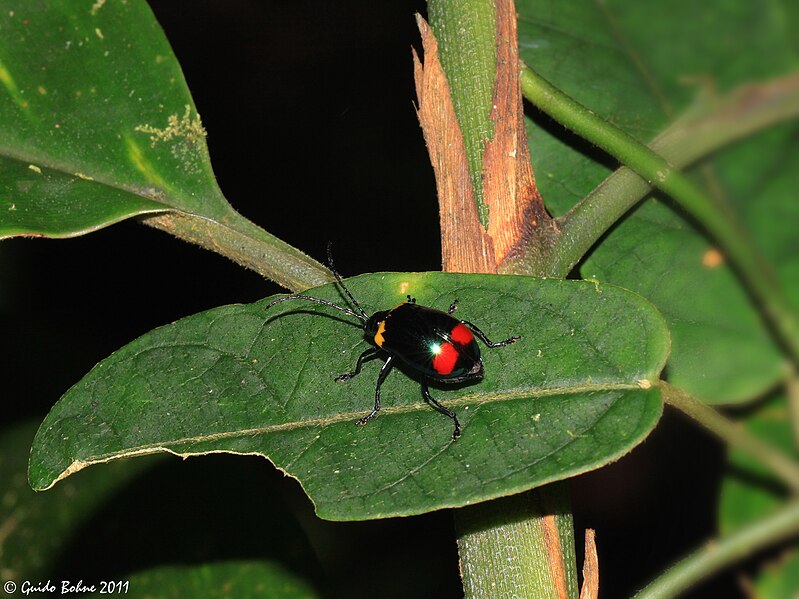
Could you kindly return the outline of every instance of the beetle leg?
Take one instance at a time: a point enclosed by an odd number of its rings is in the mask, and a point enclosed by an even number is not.
[[[499,342],[493,342],[475,325],[467,321],[460,321],[465,325],[469,327],[474,333],[477,336],[490,348],[502,347],[514,343],[520,339],[520,336],[514,336]]]
[[[383,365],[378,376],[375,394],[375,400],[374,407],[370,414],[362,418],[355,423],[358,425],[364,425],[374,418],[381,409],[380,392],[380,388],[393,365],[394,356],[389,355],[386,361]]]
[[[430,403],[436,410],[452,419],[454,423],[454,429],[452,437],[453,441],[457,440],[461,433],[460,425],[455,413],[445,407],[432,397],[429,392],[428,383],[426,378],[422,378],[421,385],[422,393],[426,401]]]
[[[336,382],[343,382],[352,378],[361,372],[363,362],[373,357],[378,353],[379,349],[375,347],[371,347],[366,350],[358,357],[355,368],[353,371],[342,374],[335,379]]]
[[[456,308],[457,310],[458,299],[454,299],[449,307],[448,312],[450,315],[455,312]]]

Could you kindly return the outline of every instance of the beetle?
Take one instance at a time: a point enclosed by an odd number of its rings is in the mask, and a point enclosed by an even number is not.
[[[461,435],[461,428],[456,414],[431,397],[428,386],[429,379],[451,384],[481,380],[484,374],[484,367],[475,336],[490,348],[502,347],[517,342],[521,336],[513,336],[503,341],[493,342],[473,323],[453,317],[458,301],[454,300],[446,312],[417,304],[415,298],[408,295],[407,300],[389,310],[379,311],[369,316],[347,288],[333,263],[331,246],[327,245],[328,264],[338,284],[357,311],[326,300],[301,294],[293,294],[271,301],[265,309],[286,301],[301,300],[312,302],[333,308],[360,320],[366,339],[373,345],[358,356],[354,369],[335,378],[336,382],[344,382],[358,375],[364,362],[378,356],[386,357],[377,377],[373,410],[355,423],[363,426],[377,416],[381,408],[380,388],[396,361],[402,362],[420,375],[422,395],[435,409],[453,420],[454,428],[452,439],[456,440]]]

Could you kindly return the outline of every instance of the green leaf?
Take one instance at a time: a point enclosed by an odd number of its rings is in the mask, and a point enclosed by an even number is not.
[[[673,350],[668,363],[667,376],[671,383],[710,403],[742,401],[756,397],[778,380],[784,370],[780,355],[756,311],[751,306],[733,272],[722,264],[706,267],[703,261],[713,259],[714,250],[667,206],[655,199],[651,199],[608,237],[581,269],[584,275],[622,285],[642,294],[658,306],[669,324],[673,339]]]
[[[250,305],[225,306],[192,316],[150,332],[107,358],[62,397],[43,423],[33,446],[29,475],[33,488],[43,489],[90,464],[165,450],[182,456],[221,451],[263,455],[300,482],[323,518],[349,520],[415,514],[511,494],[599,467],[625,454],[651,431],[661,414],[660,392],[655,385],[669,349],[669,335],[658,312],[638,296],[616,287],[583,282],[437,273],[387,273],[355,277],[348,284],[367,310],[388,309],[413,294],[421,304],[446,308],[455,297],[460,300],[459,316],[475,323],[493,339],[523,335],[517,344],[483,352],[487,375],[478,385],[432,388],[432,395],[459,414],[464,435],[453,444],[451,422],[424,403],[418,383],[396,371],[382,385],[383,412],[364,428],[353,423],[371,409],[379,361],[367,363],[362,374],[345,383],[334,383],[335,376],[352,369],[357,355],[369,346],[353,319],[315,303],[285,302],[265,313],[266,300]],[[341,302],[340,290],[331,284],[313,290],[315,296]]]
[[[236,561],[207,564],[198,566],[165,566],[138,573],[115,582],[116,585],[127,583],[125,595],[132,598],[140,597],[145,598],[157,597],[165,599],[191,597],[201,597],[209,599],[235,597],[250,597],[282,599],[311,599],[321,596],[308,582],[289,569],[276,562]],[[97,593],[91,596],[104,597],[109,595]]]
[[[744,453],[733,451],[729,458],[730,466],[722,483],[719,508],[719,528],[725,535],[753,522],[783,505],[789,494],[770,473]],[[789,455],[799,459],[799,454],[793,434],[789,407],[784,396],[779,396],[764,403],[746,418],[745,425],[749,432],[768,441]],[[768,564],[757,573],[752,583],[757,592],[756,596],[762,599],[793,599],[799,582],[799,553],[796,546],[789,548],[772,563]]]
[[[28,450],[36,430],[36,423],[30,422],[7,427],[0,432],[0,495],[3,509],[0,518],[0,555],[2,559],[2,580],[38,580],[50,576],[53,564],[59,559],[67,541],[105,500],[121,486],[153,463],[149,460],[143,460],[139,463],[118,463],[93,471],[87,471],[51,493],[42,494],[32,491],[27,482]]]
[[[777,507],[787,497],[779,480],[745,453],[733,451],[730,456],[731,470],[723,481],[719,515],[719,522],[722,533],[727,534],[744,525],[750,523],[766,512]],[[799,452],[795,446],[791,425],[789,409],[785,397],[777,397],[760,406],[744,420],[745,427],[751,434],[767,440],[777,448],[794,457],[799,458]]]
[[[183,587],[185,596],[208,596],[190,592],[205,575],[210,590],[219,590],[224,583],[259,586],[251,582],[261,573],[271,589],[300,590],[312,588],[307,581],[317,579],[318,565],[305,535],[273,487],[251,484],[253,474],[261,471],[253,462],[217,459],[198,468],[186,468],[183,462],[154,455],[141,460],[116,462],[82,472],[50,492],[37,494],[29,487],[26,475],[30,446],[39,423],[26,421],[0,430],[0,495],[3,509],[0,513],[0,580],[52,581],[60,590],[59,579],[68,578],[77,583],[75,564],[91,561],[91,571],[105,575],[156,563],[165,556],[191,560],[214,559],[256,551],[262,562],[213,564],[208,566],[164,568],[119,578],[131,580],[128,595],[164,596],[153,592],[155,584],[164,583],[163,588],[177,593]],[[118,538],[142,532],[141,518],[146,518],[145,532],[162,531],[157,549],[143,540],[127,544],[128,554],[107,551],[118,544]],[[187,529],[182,524],[196,521],[215,509],[219,511],[212,523]],[[189,507],[180,502],[193,494],[202,494],[207,501]],[[243,522],[252,522],[246,532],[238,532]],[[92,574],[84,580],[97,584]],[[172,585],[165,583],[171,575]],[[247,596],[236,593],[227,596]]]
[[[18,235],[76,236],[136,215],[173,209],[218,219],[232,211],[215,183],[200,121],[176,58],[145,1],[78,3],[68,0],[55,0],[44,3],[23,3],[0,0],[0,238]]]
[[[647,143],[710,87],[723,91],[748,81],[761,80],[797,69],[794,24],[783,17],[790,3],[771,1],[761,6],[719,1],[697,4],[686,0],[650,7],[628,0],[599,4],[587,2],[545,4],[530,0],[518,2],[521,57],[537,71],[592,110]],[[667,370],[669,381],[710,402],[733,402],[755,398],[780,378],[780,353],[729,265],[712,261],[714,247],[680,215],[652,198],[608,234],[581,268],[583,276],[595,276],[643,294],[662,311],[672,331],[674,346]],[[779,155],[763,134],[748,142],[749,152],[730,151],[707,179],[714,192],[734,205],[775,264],[789,295],[799,296],[793,192],[797,179],[794,157],[799,146],[795,132],[785,129]],[[575,147],[557,129],[529,122],[532,152],[538,184],[550,210],[561,215],[610,174],[612,166],[583,147]],[[740,40],[770,60],[756,60],[752,51],[740,52]],[[762,203],[768,195],[767,210]]]
[[[757,599],[796,599],[796,592],[799,587],[799,550],[794,546],[761,571],[753,584]]]

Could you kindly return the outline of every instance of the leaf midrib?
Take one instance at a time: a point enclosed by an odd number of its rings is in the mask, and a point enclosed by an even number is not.
[[[89,460],[120,457],[146,450],[160,448],[165,445],[176,446],[267,434],[304,428],[323,427],[347,421],[355,421],[370,411],[362,410],[355,412],[345,412],[330,416],[288,422],[280,424],[199,435],[135,446],[126,449],[88,457]],[[521,399],[528,399],[585,393],[612,391],[637,390],[649,388],[650,380],[637,383],[611,383],[542,389],[516,390],[507,392],[465,396],[447,401],[447,405],[455,407],[464,405],[479,406],[488,403]],[[381,417],[430,410],[425,402],[416,402],[408,405],[383,407],[380,412]]]
[[[45,487],[38,487],[31,481],[34,488],[41,491],[50,489],[59,481],[91,465],[108,462],[117,459],[166,452],[182,457],[215,453],[232,453],[244,455],[264,455],[261,451],[245,452],[228,449],[212,449],[194,452],[181,452],[179,448],[184,445],[253,436],[303,428],[311,428],[335,424],[346,421],[353,422],[369,411],[363,411],[342,413],[329,417],[297,421],[275,425],[215,433],[128,447],[126,449],[73,459],[67,467]],[[478,406],[483,404],[514,399],[530,399],[592,392],[646,390],[655,385],[647,379],[642,379],[635,383],[611,383],[542,389],[536,389],[462,397],[448,401],[449,406],[457,406],[466,404]],[[381,409],[381,417],[430,409],[423,401],[402,406],[389,406]]]

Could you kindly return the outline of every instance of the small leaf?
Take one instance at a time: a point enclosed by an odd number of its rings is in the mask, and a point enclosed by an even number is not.
[[[33,488],[43,489],[90,464],[165,450],[182,456],[222,451],[263,455],[301,482],[322,518],[349,520],[415,514],[511,494],[599,467],[625,454],[651,431],[661,414],[660,391],[654,386],[668,352],[669,335],[659,314],[644,299],[619,288],[586,282],[439,273],[387,273],[355,277],[348,284],[367,310],[388,309],[413,294],[421,304],[446,308],[453,299],[460,299],[458,316],[475,323],[494,340],[521,334],[522,340],[508,347],[483,350],[486,376],[478,385],[433,388],[432,394],[459,415],[463,429],[461,440],[451,442],[452,423],[424,403],[418,382],[396,371],[382,385],[383,412],[364,428],[353,423],[371,409],[379,361],[367,362],[361,375],[345,383],[334,383],[335,376],[352,369],[356,356],[369,346],[356,322],[331,309],[311,303],[285,302],[265,312],[266,300],[250,305],[226,306],[191,316],[146,334],[100,363],[59,401],[43,423],[33,446],[29,475]],[[314,296],[342,302],[338,287],[330,284],[313,290]]]
[[[137,573],[113,584],[126,584],[124,594],[133,598],[140,597],[144,598],[153,597],[180,599],[184,597],[201,597],[209,599],[235,597],[256,597],[270,599],[312,599],[320,596],[313,586],[289,569],[276,562],[262,561],[232,561],[193,566],[164,566]],[[106,597],[106,593],[91,596]]]
[[[788,549],[774,561],[767,564],[758,574],[757,578],[753,582],[753,586],[757,599],[796,599],[799,582],[799,551],[795,546]]]
[[[25,474],[28,463],[28,448],[36,430],[35,422],[27,422],[4,428],[0,433],[0,496],[2,500],[2,516],[0,520],[0,555],[2,559],[2,575],[4,580],[44,580],[51,575],[55,563],[62,558],[62,550],[69,539],[90,517],[93,511],[121,487],[154,462],[147,459],[135,464],[114,463],[107,468],[87,472],[50,494],[34,493],[27,484]]]
[[[142,0],[100,3],[55,0],[44,3],[23,3],[0,0],[0,238],[18,235],[71,236],[82,234],[132,216],[173,209],[218,219],[231,211],[215,182],[200,121],[175,56],[147,4]]]
[[[722,482],[719,510],[719,528],[723,534],[728,534],[756,520],[782,505],[789,495],[780,482],[749,456],[741,452],[733,451],[729,457],[730,467]],[[784,396],[779,396],[764,403],[746,418],[745,425],[749,432],[768,441],[791,457],[799,457],[792,430],[789,406]],[[771,563],[767,563],[752,579],[753,588],[757,591],[756,596],[763,599],[794,599],[799,579],[799,550],[794,546],[788,548]]]

